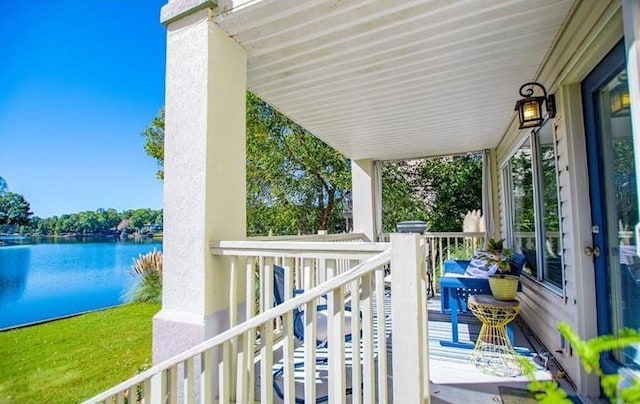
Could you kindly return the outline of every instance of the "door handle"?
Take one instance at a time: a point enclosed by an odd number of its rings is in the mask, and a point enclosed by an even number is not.
[[[585,255],[596,258],[600,256],[600,248],[597,246],[593,247],[586,247],[584,251]]]

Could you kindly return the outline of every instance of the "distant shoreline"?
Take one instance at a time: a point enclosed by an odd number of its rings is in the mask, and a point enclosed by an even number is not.
[[[88,234],[70,233],[64,233],[66,234],[52,235],[32,235],[28,234],[24,235],[8,234],[0,234],[0,247],[5,246],[10,246],[20,244],[25,241],[32,241],[47,240],[45,241],[55,240],[74,241],[72,240],[85,241],[88,239],[102,240],[106,241],[108,240],[116,242],[121,241],[127,242],[132,241],[145,241],[150,240],[162,242],[163,238],[162,233],[152,234],[129,234],[124,239],[118,235],[112,234],[86,233]]]

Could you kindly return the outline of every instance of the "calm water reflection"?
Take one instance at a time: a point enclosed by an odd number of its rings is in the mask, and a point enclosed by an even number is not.
[[[128,273],[133,259],[142,253],[163,247],[160,242],[130,243],[110,241],[106,242],[77,242],[24,244],[0,247],[0,329],[13,326],[121,304],[125,301],[123,296],[136,280]]]

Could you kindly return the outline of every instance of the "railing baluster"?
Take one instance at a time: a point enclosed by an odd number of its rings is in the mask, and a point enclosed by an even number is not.
[[[351,334],[352,356],[352,375],[351,379],[352,391],[352,403],[357,404],[362,403],[362,377],[361,354],[361,318],[360,314],[361,310],[361,279],[357,279],[351,282],[351,310],[352,314],[351,319]]]
[[[239,298],[238,294],[239,286],[240,271],[238,269],[238,256],[229,257],[230,280],[229,307],[229,318],[230,328],[238,324],[238,310]]]
[[[363,402],[370,403],[376,402],[375,370],[373,320],[372,280],[370,273],[362,276],[362,305],[363,327],[363,382],[364,386],[363,391]]]
[[[440,270],[442,271],[444,259],[443,258],[443,251],[442,242],[442,238],[439,238],[439,255],[438,253],[439,258],[439,262]]]
[[[375,271],[374,275],[375,281],[375,293],[377,314],[378,358],[378,403],[386,403],[388,398],[388,382],[387,377],[388,371],[387,364],[387,341],[386,318],[385,286],[384,283],[384,271],[381,269]],[[427,270],[424,267],[424,259],[423,262],[423,270]]]
[[[266,276],[265,263],[266,258],[260,255],[259,260],[259,285],[260,295],[259,293],[260,298],[259,309],[258,314],[263,313],[266,309],[266,301],[270,299],[268,299],[265,290],[266,286],[264,282]]]
[[[284,315],[283,323],[283,329],[284,335],[283,348],[284,384],[283,386],[284,400],[291,403],[295,402],[295,366],[294,349],[295,345],[293,329],[294,325],[293,323],[294,319],[292,310]],[[294,271],[295,259],[288,258],[284,261],[285,277],[285,300],[292,299],[295,286]]]
[[[344,320],[345,313],[344,302],[344,294],[343,287],[339,287],[328,294],[328,322],[329,350],[329,400],[333,403],[346,403],[345,345]],[[328,274],[331,279],[335,276],[335,260],[329,260],[326,264]]]
[[[115,400],[116,404],[124,404],[125,399],[124,396],[124,391],[121,391],[116,394]]]
[[[230,315],[229,324],[230,329],[239,323],[238,313],[240,296],[240,285],[242,272],[239,268],[239,257],[233,256],[229,258],[230,276],[229,311]],[[229,361],[228,365],[230,374],[234,374],[236,372],[238,347],[236,339],[231,339],[230,344]],[[229,395],[230,399],[234,399],[235,395],[235,385],[231,384],[229,387]]]
[[[142,399],[141,403],[144,404],[151,404],[151,398],[150,400],[151,392],[151,379],[146,379],[142,384]]]
[[[304,344],[304,352],[305,364],[304,368],[305,392],[305,402],[312,403],[316,403],[316,351],[317,319],[316,304],[314,300],[305,305],[305,310],[304,315],[305,321]]]
[[[315,380],[316,360],[316,337],[317,333],[316,324],[317,324],[316,301],[313,300],[305,305],[304,314],[304,340],[305,374],[304,378],[305,382],[305,402],[311,403],[315,402],[316,392]],[[314,279],[313,268],[314,261],[306,257],[303,261],[303,267],[302,271],[305,277],[305,291],[310,290],[313,286]]]
[[[178,395],[178,368],[177,364],[173,366],[166,370],[167,376],[167,387],[168,385],[167,402],[170,403],[176,403]]]
[[[246,314],[246,320],[254,317],[255,313],[256,296],[255,281],[255,261],[254,257],[248,257],[246,265],[246,308],[245,306]]]
[[[223,343],[221,348],[222,360],[218,365],[219,389],[219,398],[218,402],[222,404],[227,404],[231,402],[231,387],[230,389],[231,382],[230,378],[231,372],[231,340]]]
[[[328,276],[326,263],[326,259],[317,259],[316,262],[317,266],[318,280],[318,284],[323,283],[327,281],[327,279],[330,279],[334,276]]]
[[[195,404],[196,401],[195,396],[195,373],[194,358],[192,357],[183,362],[184,369],[183,388],[183,400],[185,404]]]
[[[261,377],[260,381],[261,391],[261,402],[270,404],[273,400],[273,323],[269,322],[262,325],[260,336],[261,347],[260,356],[260,365]],[[268,310],[273,306],[274,280],[274,275],[273,258],[269,257],[264,259],[264,277],[261,278],[261,284],[263,284],[265,297],[263,308],[264,311]]]
[[[251,329],[242,335],[242,341],[243,349],[241,354],[238,359],[238,371],[237,394],[236,401],[239,403],[249,403],[254,401],[255,391],[255,380],[254,373],[255,375],[254,353],[256,329]]]
[[[263,324],[260,329],[261,348],[260,353],[260,402],[262,403],[269,404],[273,402],[273,339],[272,324]]]
[[[166,398],[167,383],[166,382],[165,371],[163,371],[153,375],[151,378],[151,393],[149,397],[149,402],[165,402]]]
[[[213,352],[212,348],[204,351],[200,356],[201,361],[200,394],[200,400],[202,403],[209,404],[213,403]]]

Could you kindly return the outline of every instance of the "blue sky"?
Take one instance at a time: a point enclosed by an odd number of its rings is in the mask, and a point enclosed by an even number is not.
[[[0,175],[7,181],[10,191],[23,194],[30,203],[35,216],[44,217],[100,208],[130,209],[147,207],[157,209],[162,207],[162,183],[155,178],[156,164],[143,150],[144,140],[140,134],[164,104],[164,86],[166,30],[159,22],[159,11],[166,0],[48,0],[18,1],[0,0],[0,103]]]

